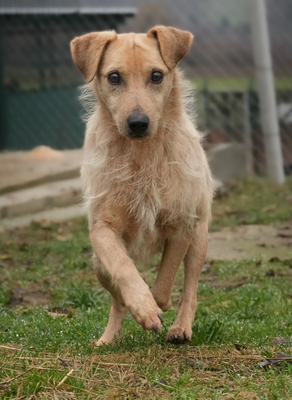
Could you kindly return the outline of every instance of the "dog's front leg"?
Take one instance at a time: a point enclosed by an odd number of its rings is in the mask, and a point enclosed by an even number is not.
[[[90,236],[93,248],[95,253],[102,263],[111,277],[114,284],[120,292],[123,301],[125,305],[130,311],[137,322],[145,329],[159,331],[161,327],[161,318],[160,316],[161,310],[157,305],[152,295],[148,286],[140,276],[135,266],[129,256],[121,238],[116,232],[108,226],[102,226],[92,229]]]
[[[167,339],[170,343],[177,344],[182,344],[188,342],[192,336],[192,325],[194,320],[194,316],[197,308],[197,292],[199,279],[202,268],[204,264],[207,250],[208,238],[208,222],[206,221],[197,225],[194,236],[184,259],[184,268],[185,272],[183,293],[181,298],[177,316],[173,324],[170,328],[167,335]]]
[[[171,295],[172,289],[177,272],[182,262],[190,244],[191,240],[191,236],[186,237],[185,235],[179,237],[177,236],[171,237],[166,239],[162,256],[161,262],[156,280],[151,289],[152,294],[159,307],[165,312],[171,305]]]

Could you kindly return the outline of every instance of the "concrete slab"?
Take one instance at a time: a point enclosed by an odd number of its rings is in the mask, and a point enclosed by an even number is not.
[[[28,214],[14,218],[7,218],[0,220],[0,232],[1,232],[23,226],[29,226],[33,222],[39,222],[44,221],[57,222],[69,220],[69,219],[85,215],[85,211],[82,205],[78,204],[67,207],[61,207],[39,212],[32,214]]]
[[[80,169],[82,158],[82,149],[75,150],[57,151],[44,146],[40,146],[30,152],[17,151],[19,152],[8,152],[0,153],[0,194],[6,193],[54,181],[76,178],[80,175]]]
[[[80,178],[77,178],[68,180],[53,182],[13,192],[0,196],[0,220],[4,218],[9,218],[31,213],[39,212],[39,211],[56,207],[63,207],[69,205],[78,203],[81,201],[82,193],[81,182]]]

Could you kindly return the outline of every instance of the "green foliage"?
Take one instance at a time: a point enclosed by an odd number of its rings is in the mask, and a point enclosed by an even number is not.
[[[66,290],[66,298],[63,305],[68,306],[86,308],[96,307],[101,306],[104,301],[104,297],[95,289],[91,287],[87,288],[83,286],[80,282],[72,282],[70,286]]]

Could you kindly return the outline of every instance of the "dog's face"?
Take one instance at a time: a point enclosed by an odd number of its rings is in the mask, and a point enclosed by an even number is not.
[[[157,131],[160,119],[163,113],[163,107],[171,91],[173,75],[173,70],[169,70],[163,61],[159,49],[156,38],[150,38],[145,35],[126,34],[120,36],[109,45],[105,52],[101,62],[97,77],[98,85],[98,92],[100,97],[106,104],[120,133],[133,139],[140,138],[153,134]]]
[[[155,27],[146,34],[124,34],[118,35],[114,32],[107,32],[93,33],[74,39],[71,46],[74,61],[84,75],[87,82],[96,78],[95,85],[100,102],[106,106],[120,134],[133,139],[139,139],[156,134],[163,115],[164,109],[173,87],[174,70],[178,62],[188,51],[192,41],[192,35],[188,32],[180,31],[173,28]]]

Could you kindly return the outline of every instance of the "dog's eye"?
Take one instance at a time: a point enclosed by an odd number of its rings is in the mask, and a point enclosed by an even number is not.
[[[159,71],[155,71],[153,72],[152,73],[151,78],[152,82],[158,84],[162,82],[163,78],[163,73]]]
[[[121,83],[121,77],[118,72],[113,72],[108,75],[108,79],[109,83],[113,85],[117,85]]]

